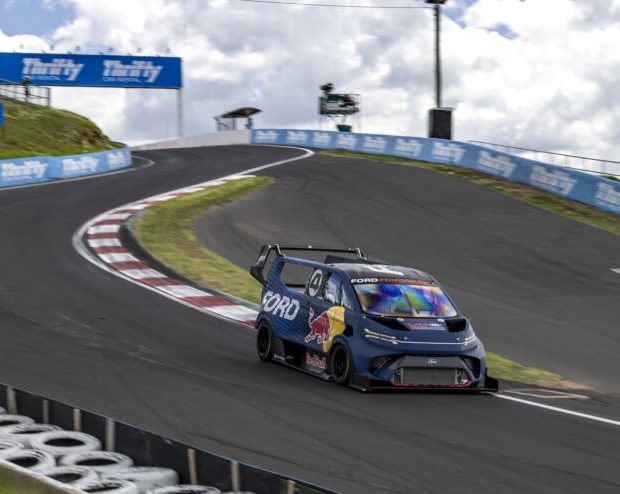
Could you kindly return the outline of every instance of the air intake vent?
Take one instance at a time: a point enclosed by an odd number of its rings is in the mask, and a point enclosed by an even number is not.
[[[464,318],[454,318],[450,319],[444,319],[449,332],[459,332],[464,331],[467,327],[467,320]]]

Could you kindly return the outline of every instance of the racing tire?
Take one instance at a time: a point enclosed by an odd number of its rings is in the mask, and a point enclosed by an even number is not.
[[[66,485],[78,489],[87,486],[99,481],[99,477],[96,471],[88,468],[67,466],[62,466],[58,467],[54,467],[47,470],[43,470],[41,473],[49,478]]]
[[[346,386],[350,384],[353,371],[353,366],[348,349],[345,345],[340,343],[335,345],[330,354],[330,373],[334,381],[339,385]]]
[[[101,449],[101,442],[93,436],[84,433],[71,431],[57,430],[58,431],[45,432],[37,435],[31,439],[31,446],[35,449],[47,452],[56,457],[61,457],[68,454],[99,450]]]
[[[102,474],[106,472],[111,472],[115,470],[130,468],[134,466],[133,460],[129,457],[120,453],[105,451],[90,451],[88,452],[71,454],[64,456],[60,459],[59,464],[63,466],[79,467],[88,468]]]
[[[123,480],[101,480],[80,488],[80,489],[86,493],[111,494],[139,494],[140,492],[137,485],[132,482]]]
[[[133,468],[122,469],[103,472],[100,476],[104,479],[115,480],[127,480],[135,483],[141,493],[153,488],[164,487],[174,485],[179,483],[178,475],[176,471],[168,468],[152,467],[131,467]]]
[[[265,322],[261,322],[258,327],[257,331],[256,340],[257,353],[260,360],[265,361],[273,361],[274,345],[274,338],[272,330],[268,323]]]
[[[19,451],[25,448],[22,443],[14,439],[4,438],[0,438],[0,460],[5,455],[11,454]]]
[[[56,466],[56,459],[50,454],[43,451],[22,449],[8,454],[3,455],[2,460],[13,463],[23,468],[25,468],[35,472],[41,472],[47,470]]]
[[[0,415],[0,436],[4,435],[7,428],[12,427],[17,425],[28,424],[33,424],[34,420],[31,418],[26,416],[20,415],[2,414],[4,415]]]
[[[41,434],[52,431],[61,430],[61,428],[54,425],[33,423],[35,424],[23,424],[5,428],[3,438],[14,440],[22,443],[24,448],[31,448],[31,440]]]
[[[146,491],[146,494],[221,494],[220,490],[214,487],[209,486],[193,485],[176,485],[174,486],[170,486],[158,488],[153,489]]]

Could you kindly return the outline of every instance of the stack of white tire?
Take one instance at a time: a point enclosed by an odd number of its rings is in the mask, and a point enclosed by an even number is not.
[[[100,441],[95,437],[85,433],[63,430],[56,426],[36,423],[28,416],[7,414],[0,406],[0,460],[4,460],[45,475],[68,486],[81,490],[86,493],[93,492],[103,494],[222,494],[216,487],[193,485],[180,485],[177,473],[169,468],[135,466],[133,460],[127,456],[119,453],[102,451]]]

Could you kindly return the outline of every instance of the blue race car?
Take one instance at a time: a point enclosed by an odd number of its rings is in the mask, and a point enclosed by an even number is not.
[[[258,355],[261,360],[278,362],[337,383],[366,391],[378,389],[427,389],[493,391],[498,389],[498,381],[487,376],[486,357],[483,345],[474,333],[470,321],[463,316],[436,280],[428,274],[413,268],[380,264],[368,260],[360,249],[330,249],[265,245],[261,249],[257,263],[249,271],[263,286],[261,309],[256,321]],[[330,253],[323,262],[285,255],[292,251],[311,253]],[[264,274],[268,259],[270,263],[266,278]]]

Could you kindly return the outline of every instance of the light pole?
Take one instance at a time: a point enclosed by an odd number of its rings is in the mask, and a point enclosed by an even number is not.
[[[441,108],[441,87],[442,83],[441,76],[441,63],[440,40],[441,17],[441,13],[440,9],[441,5],[445,4],[446,0],[426,0],[426,3],[434,5],[433,6],[435,21],[435,96],[436,108]]]
[[[429,111],[429,137],[451,139],[451,109],[442,108],[442,81],[440,35],[441,21],[441,5],[445,4],[447,0],[426,0],[426,3],[433,5],[435,21],[435,41],[434,45],[435,53],[435,108]]]

